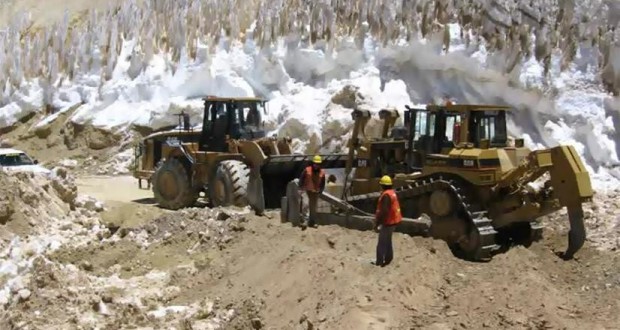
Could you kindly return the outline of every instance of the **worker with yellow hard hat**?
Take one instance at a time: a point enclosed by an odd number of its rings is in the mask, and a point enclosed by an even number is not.
[[[325,187],[325,171],[321,168],[322,160],[321,156],[317,155],[312,158],[312,164],[306,167],[299,178],[299,186],[301,191],[302,207],[302,213],[307,221],[302,222],[302,228],[306,229],[306,225],[314,228],[316,224],[316,214],[318,203],[318,195],[323,192]]]
[[[392,235],[396,226],[402,221],[402,217],[398,197],[393,188],[392,178],[386,175],[380,178],[379,184],[381,185],[382,191],[377,203],[374,225],[376,231],[378,231],[378,240],[376,250],[376,259],[374,264],[380,266],[387,266],[393,259],[393,254]]]

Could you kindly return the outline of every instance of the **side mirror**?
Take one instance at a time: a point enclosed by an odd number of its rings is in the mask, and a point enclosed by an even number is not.
[[[35,159],[34,162],[35,165],[40,163],[39,162],[39,161]]]

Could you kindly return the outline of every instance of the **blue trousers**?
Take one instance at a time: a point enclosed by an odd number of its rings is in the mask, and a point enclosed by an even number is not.
[[[393,256],[392,233],[394,232],[395,226],[381,226],[378,235],[378,240],[376,250],[376,265],[383,266],[389,264],[393,260]]]

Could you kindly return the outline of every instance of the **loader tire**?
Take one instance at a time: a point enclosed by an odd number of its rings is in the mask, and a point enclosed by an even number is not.
[[[211,203],[215,206],[233,206],[243,207],[248,205],[247,190],[249,179],[249,169],[243,162],[235,160],[220,161],[213,180],[209,186],[209,195]]]
[[[170,158],[161,164],[153,175],[152,186],[155,198],[160,207],[172,210],[176,210],[194,205],[198,197],[198,193],[192,188],[189,174],[181,160],[174,158]]]

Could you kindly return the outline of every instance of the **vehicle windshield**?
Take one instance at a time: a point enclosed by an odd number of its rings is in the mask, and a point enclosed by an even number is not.
[[[475,116],[472,116],[472,122],[471,127],[474,141],[478,142],[482,139],[488,139],[492,146],[504,146],[507,140],[506,117],[506,112],[502,111],[485,111],[477,113]]]
[[[238,102],[237,107],[238,111],[234,118],[235,122],[240,124],[245,127],[252,127],[257,128],[260,126],[262,119],[261,112],[265,111],[264,110],[264,106],[262,102]]]
[[[32,165],[34,164],[33,160],[24,153],[17,153],[13,154],[10,154],[0,155],[0,165],[3,166],[15,166]]]

